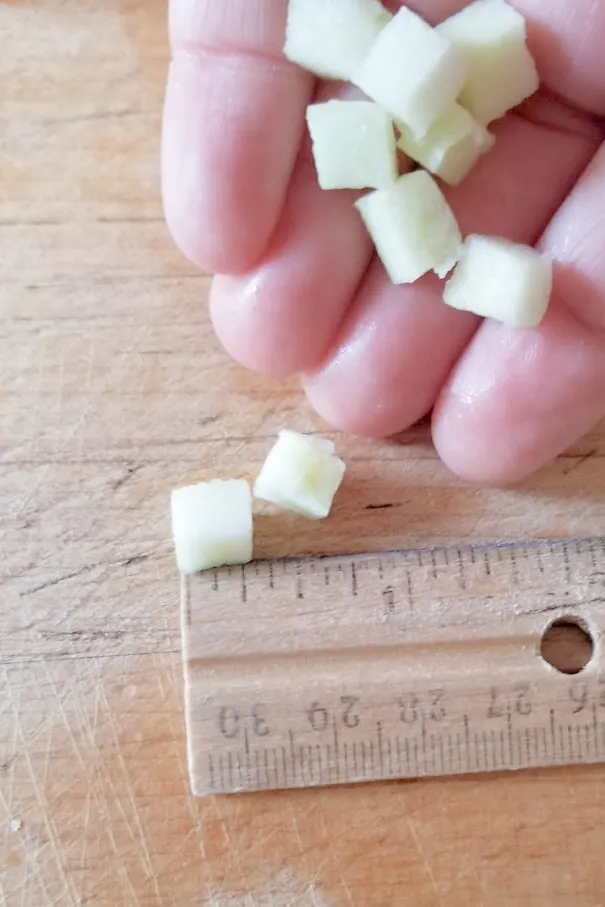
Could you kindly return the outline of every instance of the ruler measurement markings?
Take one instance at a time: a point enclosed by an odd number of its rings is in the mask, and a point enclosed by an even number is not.
[[[358,594],[357,572],[356,568],[355,561],[351,561],[351,591],[354,598],[356,598]]]
[[[331,745],[327,742],[324,746],[325,751],[326,769],[326,783],[332,783],[333,779],[332,777],[334,761],[332,757]]]
[[[230,789],[234,787],[233,776],[233,770],[232,751],[229,749],[227,752],[228,775]]]
[[[412,575],[409,567],[405,572],[406,577],[407,595],[409,605],[413,607],[414,601],[414,595],[412,579]]]
[[[496,733],[494,729],[490,728],[489,732],[490,738],[490,747],[492,763],[492,769],[494,772],[498,770],[499,766],[497,755],[497,746]]]
[[[545,727],[540,727],[540,735],[542,743],[542,759],[546,760],[548,756],[548,746],[547,731]]]
[[[368,742],[369,753],[370,757],[371,773],[374,778],[377,773],[375,761],[374,742],[371,737]]]
[[[335,716],[333,717],[332,726],[333,733],[334,753],[335,755],[334,759],[336,779],[337,783],[340,779],[340,753],[338,729],[338,724]]]
[[[473,731],[470,738],[472,743],[473,748],[475,771],[481,771],[482,769],[482,765],[481,758],[482,754],[480,748],[478,735],[476,731]],[[485,770],[484,766],[483,770]]]
[[[518,562],[517,561],[515,549],[511,547],[508,550],[511,566],[511,573],[513,585],[517,587],[520,585],[520,578]]]
[[[415,736],[412,740],[413,745],[411,749],[413,753],[414,761],[414,765],[413,774],[420,776],[424,775],[423,767],[421,759],[419,757],[418,745],[418,741]]]
[[[434,750],[430,742],[430,735],[427,730],[426,725],[423,719],[421,731],[421,741],[423,762],[425,769],[425,773],[430,774],[434,774],[436,771],[436,766],[434,762],[435,755]]]
[[[378,750],[378,755],[381,775],[384,776],[384,758],[383,749],[382,730],[380,721],[377,721],[376,724],[377,746]]]
[[[464,591],[467,587],[466,578],[466,571],[464,562],[463,557],[463,553],[461,548],[456,548],[457,559],[457,563],[459,575],[460,588]]]
[[[281,770],[281,761],[278,755],[278,747],[274,746],[271,749],[273,761],[273,768],[275,776],[275,785],[277,789],[286,787],[286,780],[284,776],[280,776]]]
[[[254,785],[256,789],[261,789],[260,776],[260,771],[259,754],[257,749],[255,749],[253,763],[254,761]]]
[[[578,749],[578,751],[582,760],[586,759],[586,752],[584,748],[584,738],[582,734],[582,729],[580,725],[576,725],[576,734]]]
[[[317,764],[319,779],[320,783],[324,783],[323,773],[323,763],[321,753],[321,745],[316,743],[315,747],[315,751],[317,760]]]
[[[337,621],[349,621],[350,608],[356,608],[360,617],[366,607],[368,616],[358,623],[362,646],[350,655],[333,663],[334,677],[322,674],[322,649],[308,648],[316,660],[291,662],[298,685],[289,682],[287,674],[274,674],[283,680],[266,699],[272,706],[261,713],[264,724],[259,724],[254,700],[242,680],[237,683],[240,699],[223,700],[229,723],[218,731],[216,717],[195,717],[201,703],[216,701],[204,686],[203,695],[188,696],[188,708],[193,709],[188,725],[203,742],[193,747],[192,773],[199,773],[194,789],[211,791],[331,783],[352,780],[350,757],[352,748],[356,779],[447,774],[457,771],[492,771],[500,767],[513,768],[567,762],[594,762],[605,755],[605,725],[598,718],[598,692],[588,680],[590,701],[580,706],[579,691],[566,707],[561,675],[543,675],[532,699],[532,714],[519,713],[514,684],[506,685],[505,673],[495,673],[499,698],[496,707],[503,711],[503,728],[488,727],[476,686],[466,714],[450,713],[446,693],[447,723],[439,727],[431,725],[432,688],[440,683],[440,657],[459,659],[462,673],[445,675],[442,685],[456,694],[461,682],[467,683],[481,662],[481,645],[465,650],[469,606],[483,596],[491,603],[485,613],[477,612],[475,631],[497,646],[484,671],[499,670],[499,659],[515,656],[508,639],[515,640],[514,630],[497,637],[493,615],[501,614],[504,623],[523,618],[541,634],[546,625],[548,608],[517,607],[514,614],[504,610],[510,601],[506,580],[516,584],[531,605],[540,575],[548,574],[548,594],[558,596],[563,610],[565,599],[579,604],[586,599],[586,580],[599,566],[598,551],[605,548],[604,540],[598,539],[508,545],[435,548],[387,555],[389,577],[382,556],[354,558],[282,561],[280,575],[276,575],[273,561],[253,563],[248,567],[211,571],[199,585],[219,595],[212,605],[211,636],[215,631],[217,609],[224,601],[232,626],[239,626],[233,616],[238,601],[251,607],[261,601],[262,585],[275,590],[276,601],[282,601],[285,612],[292,597],[316,597],[334,565],[347,582],[330,592]],[[407,708],[418,711],[418,725],[407,727],[401,743],[393,732],[400,713],[391,707],[377,719],[373,693],[364,704],[363,690],[378,690],[381,671],[410,671],[405,665],[408,651],[416,658],[414,647],[427,644],[433,664],[413,673],[414,680],[403,681]],[[283,736],[289,731],[273,713],[292,715],[287,704],[289,696],[296,701],[307,683],[318,682],[320,708],[333,725],[330,739],[294,753]],[[185,593],[183,597],[185,645],[188,683],[213,684],[215,675],[223,691],[229,688],[228,664],[215,655],[207,664],[216,663],[220,673],[206,666],[198,638],[205,624],[201,604]],[[437,641],[443,624],[435,625],[424,615],[436,614],[426,607],[405,617],[406,644],[396,642],[404,627],[392,622],[384,626],[384,640],[393,640],[392,648],[380,649],[381,631],[372,614],[386,615],[386,610],[373,611],[378,581],[385,579],[400,595],[398,608],[414,599],[431,601],[445,618],[443,643]],[[346,723],[348,743],[339,740],[340,697],[329,692],[340,671],[353,670],[355,658],[362,658],[361,685],[353,714],[361,719],[361,728]],[[246,669],[251,679],[258,667],[272,684],[270,666],[286,672],[288,663],[273,662],[270,646],[265,656],[251,661]],[[605,623],[605,602],[591,601],[590,626],[601,632]],[[312,622],[323,613],[312,607],[301,613],[294,631],[304,639],[305,620]],[[385,651],[382,662],[371,657],[363,663],[365,639],[372,639],[377,651]],[[264,748],[250,741],[265,725],[273,736]],[[297,744],[303,745],[311,730],[301,726]],[[519,661],[519,677],[531,678]],[[344,602],[355,599],[361,602],[344,610]],[[271,612],[262,610],[262,620],[266,622]],[[476,565],[486,578],[482,580],[474,569]],[[450,607],[454,623],[447,624]],[[423,553],[430,556],[429,571]],[[487,684],[489,673],[480,674]],[[461,725],[465,742],[462,753]],[[431,574],[438,585],[431,586]],[[499,565],[494,575],[494,559]],[[298,726],[296,713],[291,720]]]
[[[470,757],[471,753],[470,748],[470,734],[469,719],[467,714],[465,713],[463,717],[464,738],[465,746],[465,763],[468,767],[470,771],[471,768],[471,762]]]
[[[565,580],[566,584],[571,584],[571,569],[569,549],[567,542],[564,542],[562,547],[564,563],[565,573]]]
[[[464,762],[462,752],[462,743],[460,733],[456,731],[456,745],[457,767],[457,771],[463,771]]]

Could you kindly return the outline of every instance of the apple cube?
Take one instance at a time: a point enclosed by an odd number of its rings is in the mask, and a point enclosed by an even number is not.
[[[368,101],[342,101],[334,100],[326,103],[314,104],[307,108],[307,120],[313,144],[313,153],[321,189],[358,189],[386,187],[394,182],[398,175],[396,142],[392,121],[388,114],[375,104]]]
[[[469,76],[459,97],[460,103],[469,110],[480,123],[485,125],[501,117],[536,92],[539,86],[539,78],[535,63],[526,45],[526,26],[524,18],[503,0],[478,0],[438,26],[437,30],[441,36],[448,38],[467,62],[469,69]]]
[[[178,568],[183,573],[188,574],[226,565],[248,563],[252,558],[253,529],[252,520],[252,498],[249,484],[244,480],[214,480],[175,489],[171,496],[172,529]]]
[[[390,188],[373,192],[358,200],[356,205],[374,242],[375,246],[389,276],[394,284],[412,283],[432,269],[441,277],[445,277],[458,261],[462,245],[462,237],[455,217],[435,181],[426,171],[419,170],[403,176]]]
[[[447,305],[460,310],[469,311],[484,317],[490,317],[514,327],[532,327],[539,324],[547,311],[552,290],[553,274],[552,259],[530,247],[515,244],[504,239],[473,235],[466,240],[459,263],[445,287],[444,300]]]
[[[416,138],[422,138],[433,123],[456,98],[462,89],[468,73],[467,63],[446,37],[438,33],[412,11],[403,7],[380,33],[363,64],[354,75],[352,81],[396,119],[406,124]]]
[[[290,0],[288,7],[284,54],[289,59],[320,77],[348,81],[364,60],[381,30],[391,20],[391,15],[378,0]]]
[[[495,139],[485,128],[477,123],[469,112],[455,102],[430,128],[423,139],[417,140],[405,124],[397,123],[401,134],[397,145],[406,155],[449,184],[454,185],[460,184],[476,164],[479,158],[493,147]]]
[[[345,463],[333,454],[334,446],[331,442],[315,438],[289,430],[282,430],[263,465],[254,487],[255,496],[274,504],[281,509],[294,512],[310,519],[323,519],[329,514],[334,497],[342,481],[345,470]]]

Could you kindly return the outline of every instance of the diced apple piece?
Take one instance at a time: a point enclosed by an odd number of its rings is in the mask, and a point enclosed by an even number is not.
[[[396,119],[406,124],[416,138],[422,138],[433,123],[456,98],[462,89],[468,73],[467,63],[447,38],[439,34],[413,12],[403,7],[380,33],[362,66],[353,76],[352,81]]]
[[[472,235],[466,241],[459,264],[445,287],[444,300],[447,305],[460,310],[469,311],[484,317],[490,317],[514,327],[532,327],[539,324],[547,311],[552,290],[553,272],[551,258],[530,247],[515,244],[503,239]]]
[[[391,19],[390,13],[376,0],[289,0],[284,54],[289,59],[321,77],[349,81],[354,71],[359,68],[382,29]]]
[[[334,446],[331,442],[311,437],[289,430],[282,430],[263,465],[254,487],[255,496],[274,504],[281,509],[291,511],[311,519],[323,519],[329,514],[334,497],[342,481],[345,470],[345,463],[333,454]]]
[[[456,219],[435,181],[426,171],[419,170],[401,177],[391,188],[370,193],[357,201],[356,206],[359,210],[389,276],[394,284],[412,283],[432,269],[441,277],[445,277],[458,261],[462,245],[462,239]]]
[[[249,484],[244,480],[214,480],[175,489],[171,496],[172,529],[178,567],[181,572],[188,574],[226,565],[248,563],[252,558],[253,529],[252,520],[252,498]]]
[[[307,108],[307,120],[313,144],[313,152],[319,183],[322,189],[360,189],[385,187],[393,183],[398,176],[396,142],[392,121],[388,114],[372,101],[343,101],[333,100],[326,103],[314,104]]]
[[[485,128],[477,123],[469,112],[455,102],[431,127],[423,139],[417,141],[408,127],[401,123],[397,124],[401,134],[397,145],[406,155],[452,186],[460,184],[476,164],[479,158],[493,147],[495,139]]]
[[[526,26],[524,18],[503,0],[478,0],[444,22],[436,28],[439,34],[449,39],[465,59],[469,67],[469,76],[459,98],[460,103],[467,108],[480,123],[486,125],[502,116],[536,92],[539,86],[539,78],[534,61],[526,45]]]

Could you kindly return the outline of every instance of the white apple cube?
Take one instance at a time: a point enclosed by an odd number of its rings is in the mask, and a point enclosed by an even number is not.
[[[370,193],[357,201],[356,205],[374,242],[379,256],[389,276],[394,284],[412,283],[432,269],[440,277],[445,277],[459,259],[462,245],[462,237],[455,217],[435,181],[426,171],[419,170],[401,177],[391,188]]]
[[[445,287],[444,300],[447,305],[460,310],[472,312],[483,317],[490,317],[514,327],[534,327],[541,322],[548,308],[552,290],[553,276],[552,259],[530,247],[520,245],[498,238],[473,235],[466,240],[459,264]]]
[[[535,63],[526,45],[526,26],[524,18],[503,0],[478,0],[444,22],[436,28],[440,35],[449,39],[466,61],[469,68],[469,76],[459,97],[460,103],[470,111],[478,122],[485,125],[501,117],[536,92],[539,86],[539,78]]]
[[[495,139],[484,126],[479,125],[469,112],[459,104],[453,103],[431,127],[423,138],[418,140],[404,123],[397,124],[401,134],[397,146],[410,158],[452,186],[460,184],[476,164],[479,158],[493,147]]]
[[[284,54],[289,59],[320,77],[348,81],[364,60],[381,30],[390,21],[391,15],[378,0],[289,0]]]
[[[171,496],[172,529],[178,569],[183,573],[189,574],[225,565],[243,564],[252,560],[253,531],[252,518],[252,498],[249,484],[244,480],[214,480],[175,489]]]
[[[351,80],[396,119],[405,123],[417,138],[421,138],[435,121],[456,98],[462,89],[468,73],[467,63],[447,38],[437,32],[412,11],[403,7],[380,33],[363,64]]]
[[[323,519],[329,514],[334,497],[342,481],[345,470],[345,463],[333,454],[334,446],[331,442],[311,437],[289,430],[282,430],[263,465],[254,487],[255,496],[272,503],[284,510],[290,511],[311,519]]]
[[[313,144],[313,153],[320,187],[325,190],[379,188],[392,184],[398,177],[396,140],[392,121],[388,114],[372,101],[343,101],[333,100],[326,103],[314,104],[307,107],[307,121]]]

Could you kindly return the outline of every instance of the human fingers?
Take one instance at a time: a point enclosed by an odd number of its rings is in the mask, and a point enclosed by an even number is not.
[[[552,255],[556,263],[553,300],[547,317],[537,329],[515,331],[493,322],[485,322],[453,372],[440,397],[434,413],[433,435],[439,454],[454,471],[468,479],[495,484],[517,481],[550,460],[592,427],[605,413],[605,222],[603,204],[605,196],[605,144],[544,234],[540,247]]]
[[[170,29],[172,53],[164,110],[162,152],[162,180],[166,220],[179,247],[196,265],[211,271],[237,273],[250,267],[263,254],[279,217],[304,128],[304,111],[315,85],[312,77],[282,57],[287,0],[170,0]]]
[[[448,309],[441,301],[442,285],[433,278],[426,278],[413,286],[395,287],[390,284],[379,262],[374,265],[321,368],[305,376],[305,388],[312,405],[330,422],[358,434],[389,435],[404,429],[429,411],[454,364],[476,329],[477,319]],[[571,130],[555,130],[549,126],[513,114],[496,127],[497,142],[493,151],[483,159],[462,186],[446,192],[464,233],[500,234],[523,243],[534,243],[592,155],[599,141],[593,126],[582,121]],[[557,117],[549,106],[546,121]]]

